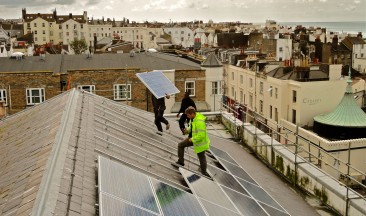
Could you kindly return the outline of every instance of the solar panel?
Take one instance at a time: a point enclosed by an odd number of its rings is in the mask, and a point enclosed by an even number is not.
[[[200,198],[199,199],[200,201],[205,208],[209,216],[240,216],[240,214],[232,211],[228,209],[210,202],[204,199]]]
[[[150,210],[154,212],[159,213],[158,207],[148,178],[147,176],[132,169],[110,160],[103,157],[99,157],[99,166],[100,166],[98,175],[100,179],[99,180],[100,185],[99,190],[106,193],[146,209]]]
[[[258,202],[267,212],[268,213],[272,216],[289,216],[289,214],[284,212],[272,207],[260,202]]]
[[[100,211],[101,211],[100,215],[119,215],[140,216],[154,216],[159,214],[157,214],[152,212],[133,205],[122,200],[117,199],[114,197],[110,197],[112,196],[102,193],[101,192],[100,201]]]
[[[222,187],[225,192],[230,198],[238,208],[240,212],[244,215],[252,216],[266,216],[268,215],[258,203],[253,199],[249,197],[230,189],[225,187]]]
[[[245,189],[250,193],[252,197],[266,204],[274,207],[281,210],[285,211],[273,198],[268,195],[266,191],[259,187],[250,183],[239,178],[237,178],[240,183],[241,184],[242,184]]]
[[[234,164],[237,165],[237,163],[232,159],[230,155],[223,151],[219,149],[212,146],[210,146],[210,151],[217,157],[221,158]]]
[[[203,198],[218,205],[222,206],[231,210],[235,212],[237,212],[236,208],[234,206],[222,190],[217,184],[212,181],[200,176],[193,173],[187,170],[180,168],[179,169],[180,171],[187,182],[193,193],[199,197]]]
[[[227,170],[233,175],[243,179],[254,184],[258,185],[255,181],[245,170],[240,167],[230,163],[223,160],[220,160],[220,162],[226,170]]]
[[[160,71],[153,71],[151,72],[137,73],[136,75],[141,81],[150,91],[157,99],[164,97],[166,94],[171,95],[176,94],[180,92],[172,82]]]
[[[206,215],[200,204],[195,196],[185,191],[181,190],[169,185],[154,179],[151,179],[157,198],[162,209],[164,215],[168,215],[172,216],[177,215],[187,215],[204,216]]]
[[[213,179],[218,182],[218,183],[228,187],[239,192],[247,195],[250,196],[238,181],[230,174],[218,168],[211,166],[208,169]]]

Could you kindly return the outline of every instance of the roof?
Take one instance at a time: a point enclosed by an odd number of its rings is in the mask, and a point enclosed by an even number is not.
[[[202,62],[201,66],[204,67],[222,67],[222,63],[219,61],[214,53],[210,53],[212,54],[209,54],[207,58]]]
[[[97,179],[101,179],[109,185],[115,185],[122,181],[128,186],[137,184],[139,179],[132,179],[125,181],[132,176],[121,176],[117,179],[100,174],[106,171],[113,176],[112,167],[105,169],[96,169],[97,165],[101,163],[101,157],[113,162],[116,167],[127,167],[140,175],[146,175],[154,182],[159,181],[189,195],[194,192],[183,182],[187,179],[185,174],[194,175],[198,182],[203,181],[210,192],[221,184],[226,185],[225,178],[213,176],[214,181],[203,178],[197,171],[198,167],[198,162],[192,149],[187,149],[184,171],[171,167],[170,163],[176,161],[177,143],[183,138],[180,134],[178,123],[171,121],[171,129],[162,136],[155,133],[154,118],[153,114],[92,94],[75,90],[70,90],[43,103],[0,121],[0,180],[0,215],[95,215],[97,210],[95,204],[107,194],[103,192],[97,193],[95,186],[99,187],[98,191],[105,190]],[[212,148],[212,152],[207,157],[209,172],[215,172],[219,176],[228,175],[211,156],[218,154],[225,165],[238,169],[228,154],[216,148]],[[250,189],[261,187],[247,174],[242,178],[248,178]],[[264,194],[259,194],[259,200],[261,195],[265,195],[266,200],[270,200],[277,209],[283,209],[272,198]],[[265,204],[264,209],[280,212]],[[258,205],[252,198],[245,198],[254,205]],[[287,215],[286,210],[281,210],[282,215]],[[225,197],[216,197],[216,199],[225,199]],[[239,208],[246,209],[245,204]],[[106,210],[114,211],[113,207]],[[226,142],[222,138],[219,142]]]
[[[142,70],[169,70],[173,69],[180,70],[201,70],[200,65],[186,59],[166,54],[158,53],[136,53],[133,58],[127,53],[122,54],[94,54],[92,58],[89,58],[85,55],[63,55],[61,54],[47,55],[44,61],[38,56],[28,56],[20,61],[8,58],[0,58],[0,72],[21,72],[25,71],[29,72],[34,71],[51,71],[54,73],[67,73],[68,70],[93,69],[139,68]]]
[[[358,105],[354,97],[351,85],[353,81],[349,79],[345,94],[341,101],[333,111],[327,114],[322,114],[314,117],[314,121],[327,125],[330,125],[344,127],[351,127],[366,128],[366,115],[362,109]]]

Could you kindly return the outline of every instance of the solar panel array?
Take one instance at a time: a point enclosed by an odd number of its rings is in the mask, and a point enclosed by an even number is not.
[[[208,170],[212,176],[213,181],[203,177],[183,168],[179,168],[181,173],[189,187],[192,193],[182,190],[156,179],[152,178],[125,165],[99,156],[98,161],[99,203],[100,215],[198,215],[220,216],[225,215],[231,216],[250,215],[259,215],[288,216],[289,214],[261,187],[228,154],[212,146],[210,151],[226,170],[223,170],[212,166],[208,166]]]
[[[256,201],[250,207],[260,208],[266,211],[270,215],[276,215],[280,216],[285,215],[289,215],[287,211],[270,196],[253,178],[232,159],[230,155],[223,151],[210,145],[210,151],[225,169],[226,171],[210,166],[208,169],[212,176],[215,181],[222,185],[223,190],[227,193],[231,200],[232,200],[239,205],[236,205],[242,207],[251,200]],[[242,187],[238,190],[238,183]],[[247,213],[241,212],[245,215],[249,214],[247,211]],[[258,211],[256,214],[260,215]]]
[[[137,73],[136,75],[141,81],[150,91],[157,99],[164,97],[166,94],[171,95],[176,94],[180,92],[172,82],[160,71],[155,71],[151,72]]]

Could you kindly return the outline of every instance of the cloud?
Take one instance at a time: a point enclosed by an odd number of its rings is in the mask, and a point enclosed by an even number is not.
[[[68,5],[76,3],[76,0],[37,0],[33,1],[25,0],[1,0],[1,6],[10,7],[19,7],[21,4],[21,7],[27,7],[46,6],[51,6],[64,5]],[[90,0],[93,1],[97,1],[95,0]]]
[[[113,7],[112,7],[108,5],[103,8],[106,10],[113,10]]]

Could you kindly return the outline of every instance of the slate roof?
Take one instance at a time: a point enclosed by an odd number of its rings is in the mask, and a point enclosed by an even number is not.
[[[92,58],[87,58],[87,55],[63,55],[59,54],[51,55],[46,55],[45,61],[41,60],[39,56],[28,56],[20,61],[8,58],[0,58],[0,72],[12,72],[51,71],[54,73],[67,73],[68,70],[91,69],[99,69],[134,68],[139,68],[142,70],[169,70],[174,69],[197,70],[201,70],[200,65],[189,60],[166,54],[158,53],[135,53],[134,57],[130,57],[128,53],[124,54],[94,54]]]
[[[75,90],[71,90],[32,108],[8,118],[0,122],[0,156],[0,214],[49,215],[52,211],[57,215],[65,215],[66,212],[78,215],[95,215],[96,191],[96,161],[97,155],[102,155],[123,163],[132,164],[134,168],[184,189],[188,189],[182,183],[182,177],[177,170],[169,164],[177,160],[176,153],[177,142],[181,140],[180,131],[177,123],[172,123],[171,131],[161,136],[155,133],[154,118],[152,114],[141,110],[119,104],[99,96]],[[198,162],[193,151],[189,149],[189,155],[186,156],[186,166],[193,171],[198,169]],[[213,165],[213,159],[208,158],[208,163]]]
[[[98,173],[96,159],[101,156],[125,165],[183,190],[189,191],[180,172],[169,164],[176,161],[177,143],[184,138],[180,133],[178,123],[170,120],[171,129],[162,136],[155,133],[154,116],[150,113],[92,94],[73,89],[36,106],[4,119],[0,123],[0,215],[97,215],[97,177]],[[185,155],[185,168],[197,174],[198,166],[198,159],[192,149],[187,149]],[[209,168],[217,169],[217,161],[208,154],[207,159]],[[220,139],[220,144],[226,141]]]
[[[204,67],[222,67],[222,63],[219,61],[214,53],[212,53],[202,62],[201,66]]]

